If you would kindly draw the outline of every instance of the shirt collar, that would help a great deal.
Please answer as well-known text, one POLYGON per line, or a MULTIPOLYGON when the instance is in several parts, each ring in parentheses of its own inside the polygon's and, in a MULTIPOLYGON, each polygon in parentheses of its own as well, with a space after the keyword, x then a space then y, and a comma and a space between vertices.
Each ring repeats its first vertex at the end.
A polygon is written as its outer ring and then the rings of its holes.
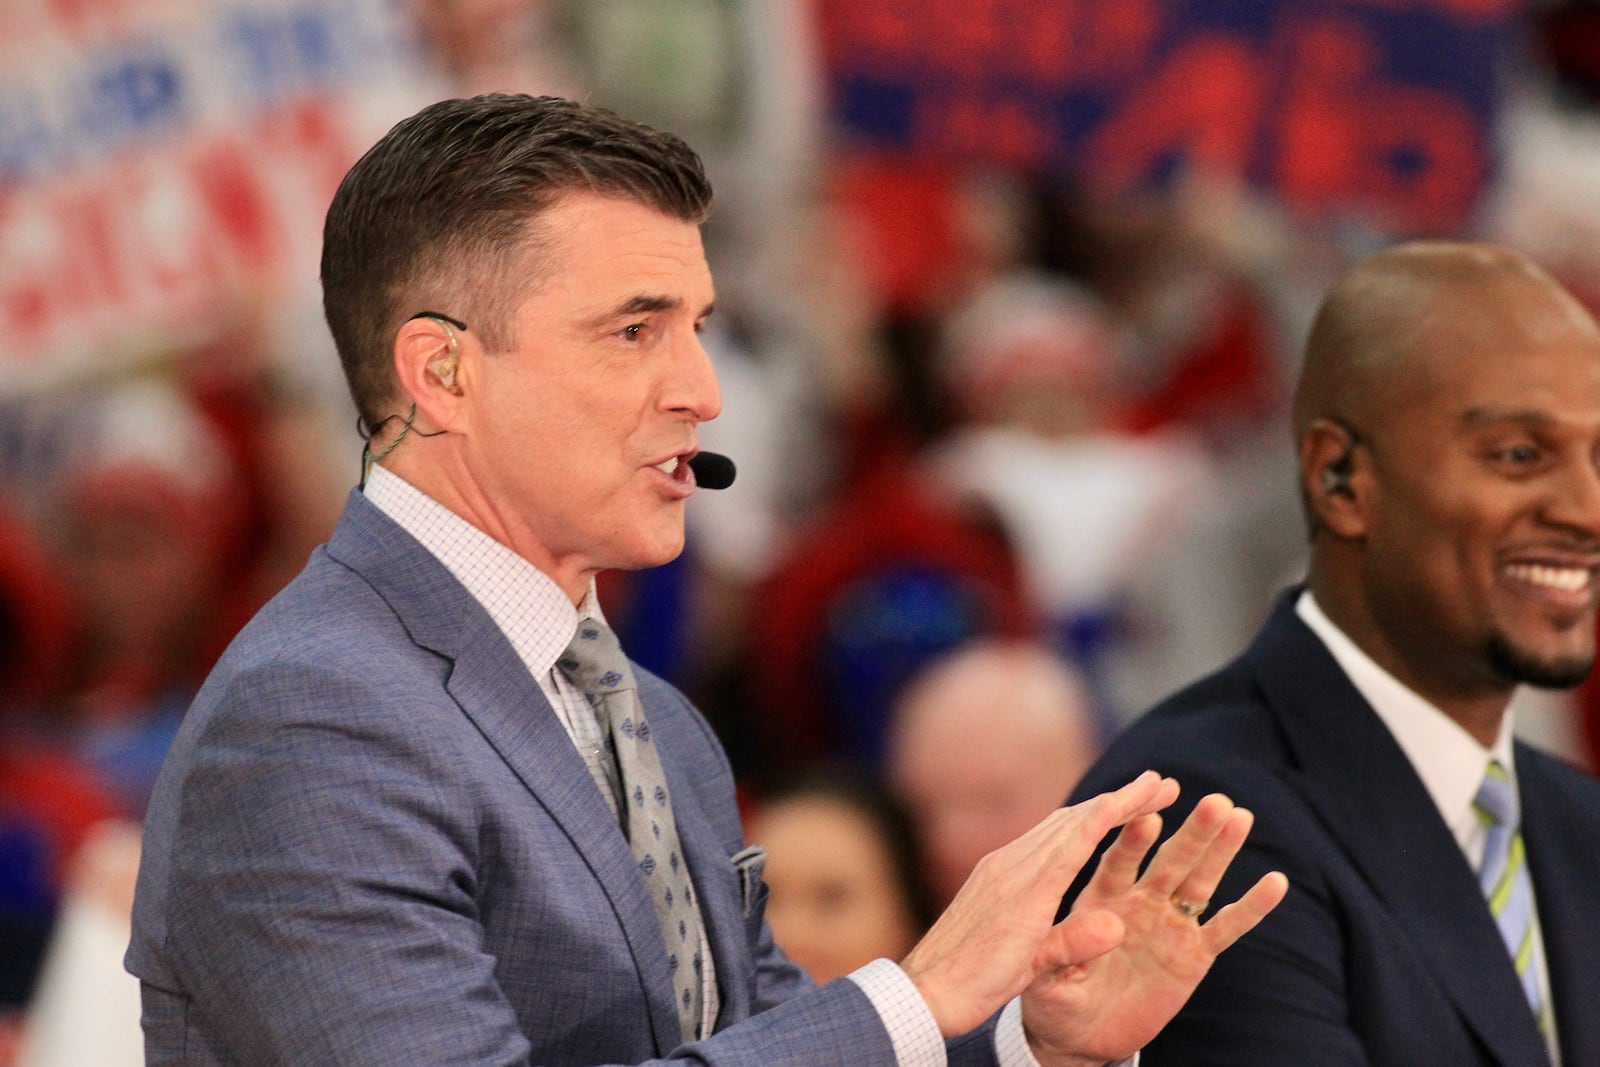
POLYGON ((551 671, 575 632, 578 620, 585 614, 603 620, 592 581, 581 603, 576 608, 558 584, 527 560, 383 466, 373 464, 363 492, 371 502, 416 539, 454 575, 503 632, 529 671, 537 678, 551 671))
POLYGON ((1515 770, 1512 758, 1513 713, 1508 709, 1494 744, 1488 750, 1450 717, 1388 673, 1327 617, 1308 588, 1302 592, 1295 605, 1297 614, 1328 649, 1348 677, 1384 723, 1410 761, 1441 814, 1460 841, 1478 825, 1472 804, 1489 762, 1496 759, 1506 768, 1515 789, 1515 770))

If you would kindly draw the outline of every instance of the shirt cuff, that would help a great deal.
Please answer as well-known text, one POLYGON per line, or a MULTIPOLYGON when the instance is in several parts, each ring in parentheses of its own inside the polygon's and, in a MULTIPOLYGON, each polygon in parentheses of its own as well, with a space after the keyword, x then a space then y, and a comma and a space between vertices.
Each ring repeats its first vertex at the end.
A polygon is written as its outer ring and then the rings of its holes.
MULTIPOLYGON (((1011 1000, 1002 1011, 994 1032, 996 1058, 1000 1067, 1041 1067, 1027 1044, 1021 1017, 1021 997, 1011 1000)), ((1107 1067, 1137 1067, 1140 1057, 1137 1051, 1133 1056, 1107 1065, 1107 1067)))
POLYGON ((897 1063, 904 1067, 944 1067, 947 1062, 944 1041, 936 1021, 913 983, 898 965, 886 959, 877 959, 851 973, 848 978, 859 986, 876 1010, 891 1040, 897 1063))

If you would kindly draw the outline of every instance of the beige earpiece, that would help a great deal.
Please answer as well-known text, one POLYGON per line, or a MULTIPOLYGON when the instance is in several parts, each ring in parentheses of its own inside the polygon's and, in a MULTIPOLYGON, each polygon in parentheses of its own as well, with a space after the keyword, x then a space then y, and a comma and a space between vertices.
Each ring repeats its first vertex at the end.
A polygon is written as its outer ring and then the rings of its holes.
POLYGON ((439 324, 446 332, 450 342, 449 353, 429 363, 429 368, 438 378, 443 386, 456 395, 460 395, 461 391, 454 381, 460 353, 458 336, 453 324, 441 317, 429 315, 428 317, 439 324))

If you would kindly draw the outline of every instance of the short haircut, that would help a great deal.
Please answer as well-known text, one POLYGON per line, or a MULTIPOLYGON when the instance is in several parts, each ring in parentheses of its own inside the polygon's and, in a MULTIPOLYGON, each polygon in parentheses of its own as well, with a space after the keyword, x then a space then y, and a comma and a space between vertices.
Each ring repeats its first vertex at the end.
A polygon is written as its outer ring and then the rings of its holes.
POLYGON ((436 102, 397 124, 350 169, 336 193, 326 216, 321 271, 325 314, 358 412, 368 427, 378 424, 395 394, 392 341, 402 322, 420 312, 435 311, 465 321, 490 351, 511 348, 513 314, 537 280, 529 277, 539 266, 537 223, 540 215, 570 193, 590 192, 635 202, 686 222, 703 223, 710 209, 712 192, 699 157, 678 137, 625 119, 609 111, 554 97, 493 94, 436 102))

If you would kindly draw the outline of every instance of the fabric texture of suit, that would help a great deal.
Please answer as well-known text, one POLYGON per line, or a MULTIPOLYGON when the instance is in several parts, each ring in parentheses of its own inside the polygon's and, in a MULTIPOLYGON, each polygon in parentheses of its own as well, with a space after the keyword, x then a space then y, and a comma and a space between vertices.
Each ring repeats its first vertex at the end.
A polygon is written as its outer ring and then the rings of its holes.
MULTIPOLYGON (((501 632, 437 559, 357 492, 329 544, 235 641, 196 700, 163 773, 150 809, 128 965, 143 983, 150 1064, 634 1064, 665 1056, 680 1043, 668 967, 654 911, 623 835, 559 720, 501 632)), ((893 1064, 883 1024, 859 986, 842 979, 816 991, 775 946, 763 918, 765 889, 756 868, 736 862, 744 847, 729 766, 707 724, 677 691, 637 667, 639 688, 673 789, 678 826, 705 917, 722 999, 717 1035, 676 1055, 709 1064, 893 1064)), ((993 1062, 986 1042, 974 1040, 956 1062, 993 1062)))
MULTIPOLYGON (((1203 795, 1220 790, 1256 814, 1251 837, 1217 892, 1218 900, 1232 900, 1269 869, 1285 871, 1292 884, 1285 902, 1218 960, 1188 1004, 1144 1053, 1143 1065, 1425 1065, 1522 1067, 1549 1063, 1546 1049, 1472 868, 1398 744, 1319 639, 1295 614, 1293 592, 1282 601, 1246 653, 1225 668, 1170 698, 1125 730, 1075 791, 1075 800, 1120 783, 1147 766, 1178 778, 1184 794, 1165 822, 1169 832, 1203 795)), ((1528 862, 1535 883, 1564 1067, 1600 1065, 1600 782, 1519 742, 1515 751, 1528 862)))

